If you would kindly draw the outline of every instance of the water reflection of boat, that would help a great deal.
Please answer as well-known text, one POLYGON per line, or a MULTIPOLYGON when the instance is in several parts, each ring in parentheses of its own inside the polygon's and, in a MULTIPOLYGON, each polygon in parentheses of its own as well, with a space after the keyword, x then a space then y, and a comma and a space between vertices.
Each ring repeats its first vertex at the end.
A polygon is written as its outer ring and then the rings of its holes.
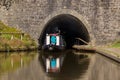
POLYGON ((66 46, 65 42, 63 38, 63 36, 58 33, 53 33, 55 34, 46 34, 46 39, 45 37, 44 45, 42 47, 43 50, 51 50, 49 51, 56 50, 64 50, 66 46))
POLYGON ((47 58, 46 61, 46 72, 59 72, 60 70, 60 59, 58 58, 50 58, 52 59, 47 58))
POLYGON ((41 54, 43 56, 41 56, 44 67, 44 68, 46 72, 51 72, 49 73, 53 72, 52 73, 60 72, 60 70, 61 68, 66 54, 58 53, 59 54, 55 53, 49 53, 49 55, 46 51, 46 53, 44 52, 45 53, 41 54))

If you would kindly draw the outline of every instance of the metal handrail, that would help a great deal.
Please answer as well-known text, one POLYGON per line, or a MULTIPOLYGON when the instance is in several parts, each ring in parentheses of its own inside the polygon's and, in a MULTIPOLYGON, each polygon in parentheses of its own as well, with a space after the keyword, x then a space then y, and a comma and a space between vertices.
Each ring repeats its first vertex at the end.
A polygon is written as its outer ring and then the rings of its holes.
POLYGON ((75 38, 83 42, 88 45, 90 44, 84 40, 80 38, 75 38))

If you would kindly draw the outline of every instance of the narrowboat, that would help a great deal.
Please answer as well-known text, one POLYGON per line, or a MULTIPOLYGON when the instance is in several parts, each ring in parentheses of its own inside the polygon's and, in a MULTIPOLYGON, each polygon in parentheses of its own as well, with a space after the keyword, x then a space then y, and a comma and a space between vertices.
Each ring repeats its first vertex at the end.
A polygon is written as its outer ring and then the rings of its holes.
POLYGON ((63 38, 63 36, 58 33, 52 33, 54 34, 50 33, 52 34, 46 34, 46 35, 43 46, 42 47, 43 50, 47 50, 51 51, 56 50, 64 50, 66 46, 66 44, 63 38))

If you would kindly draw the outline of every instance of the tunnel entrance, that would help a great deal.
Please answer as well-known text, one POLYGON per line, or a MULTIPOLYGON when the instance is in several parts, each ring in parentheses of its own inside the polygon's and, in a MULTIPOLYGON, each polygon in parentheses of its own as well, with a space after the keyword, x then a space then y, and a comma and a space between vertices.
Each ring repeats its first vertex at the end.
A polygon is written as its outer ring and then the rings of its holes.
POLYGON ((85 41, 89 43, 90 41, 90 37, 85 25, 77 18, 71 15, 67 14, 60 14, 62 15, 58 15, 54 17, 50 20, 49 20, 45 26, 44 25, 44 29, 43 29, 39 39, 39 43, 41 46, 45 43, 44 42, 47 32, 48 34, 50 33, 54 33, 55 30, 58 29, 60 30, 60 33, 63 37, 65 39, 66 45, 67 48, 71 48, 72 46, 76 44, 79 45, 85 45, 85 43, 81 41, 76 39, 76 38, 80 38, 85 41))

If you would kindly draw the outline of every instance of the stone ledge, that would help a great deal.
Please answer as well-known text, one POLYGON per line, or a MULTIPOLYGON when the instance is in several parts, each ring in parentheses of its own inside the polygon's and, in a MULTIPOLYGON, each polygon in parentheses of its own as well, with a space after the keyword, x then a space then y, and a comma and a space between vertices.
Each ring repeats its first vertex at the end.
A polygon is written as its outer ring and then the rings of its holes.
POLYGON ((120 57, 117 57, 116 54, 115 56, 113 52, 110 52, 102 50, 96 50, 96 52, 100 54, 113 60, 120 63, 120 57))
POLYGON ((116 49, 112 48, 112 51, 111 48, 101 47, 103 48, 99 47, 85 46, 73 46, 74 49, 80 50, 84 50, 89 52, 90 51, 95 52, 102 55, 107 57, 115 61, 120 63, 120 53, 118 52, 120 52, 119 48, 117 52, 116 49))
POLYGON ((120 49, 116 48, 103 47, 101 48, 102 47, 98 47, 97 46, 96 51, 98 50, 103 51, 107 53, 116 57, 120 58, 120 49))

